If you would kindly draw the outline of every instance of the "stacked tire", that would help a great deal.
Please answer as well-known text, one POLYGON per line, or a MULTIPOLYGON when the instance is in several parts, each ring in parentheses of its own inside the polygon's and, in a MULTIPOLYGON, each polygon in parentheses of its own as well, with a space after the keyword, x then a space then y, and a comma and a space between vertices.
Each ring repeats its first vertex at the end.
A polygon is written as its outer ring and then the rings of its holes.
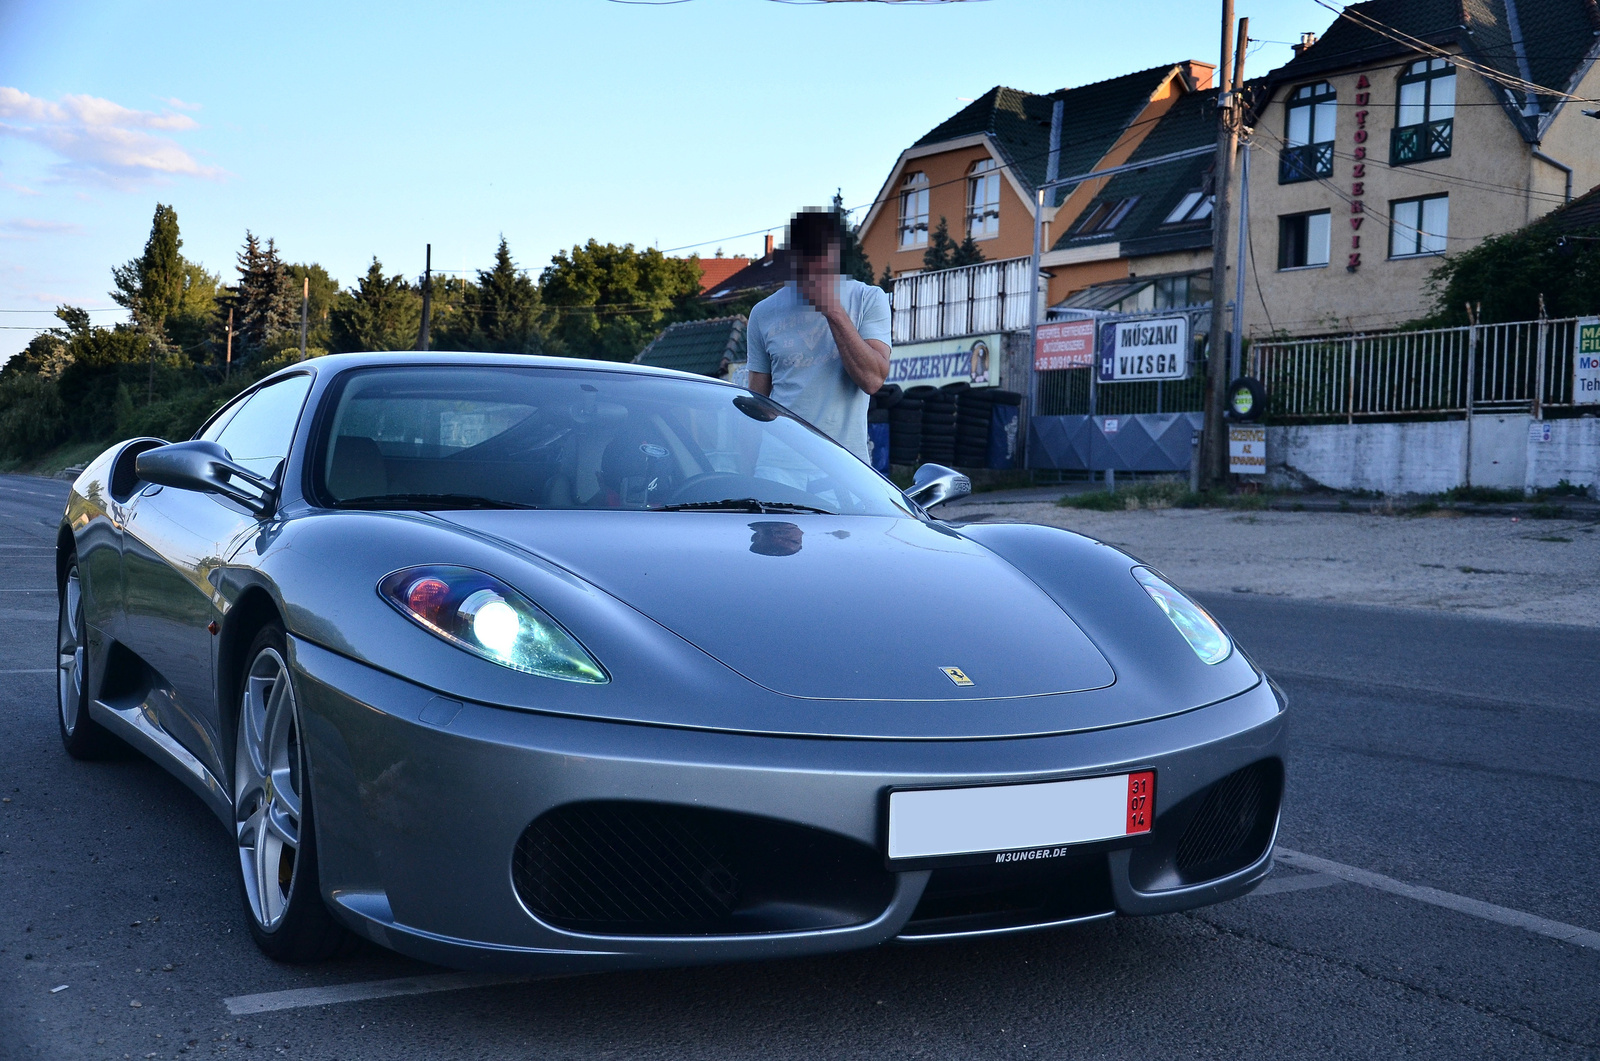
POLYGON ((993 388, 968 388, 957 393, 957 420, 955 466, 963 468, 981 468, 987 466, 993 408, 993 388))
MULTIPOLYGON (((914 388, 906 393, 915 397, 920 390, 923 404, 921 457, 923 461, 949 466, 954 466, 956 459, 957 393, 954 389, 914 388)), ((953 387, 966 387, 966 384, 954 384, 953 387)))
POLYGON ((923 404, 921 400, 901 391, 897 385, 887 385, 874 396, 887 417, 890 432, 889 453, 891 464, 914 465, 918 462, 922 443, 921 420, 923 413, 923 404))

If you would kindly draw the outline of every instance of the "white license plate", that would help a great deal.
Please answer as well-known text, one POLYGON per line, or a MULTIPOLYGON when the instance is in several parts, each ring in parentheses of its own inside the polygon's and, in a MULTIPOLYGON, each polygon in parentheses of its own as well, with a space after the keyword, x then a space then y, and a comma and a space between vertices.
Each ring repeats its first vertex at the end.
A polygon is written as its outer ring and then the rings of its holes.
POLYGON ((888 820, 888 859, 893 860, 922 859, 993 853, 999 862, 1054 856, 1058 848, 1149 833, 1153 807, 1154 771, 1061 781, 938 789, 897 790, 890 793, 888 820))

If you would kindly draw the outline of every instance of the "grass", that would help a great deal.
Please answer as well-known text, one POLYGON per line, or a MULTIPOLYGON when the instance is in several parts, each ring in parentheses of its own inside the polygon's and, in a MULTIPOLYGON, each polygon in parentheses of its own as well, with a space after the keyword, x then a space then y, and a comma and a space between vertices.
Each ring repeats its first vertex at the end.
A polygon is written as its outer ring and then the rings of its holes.
POLYGON ((0 461, 0 472, 38 475, 52 477, 67 468, 86 464, 105 450, 111 443, 104 441, 66 443, 32 460, 12 460, 0 461))

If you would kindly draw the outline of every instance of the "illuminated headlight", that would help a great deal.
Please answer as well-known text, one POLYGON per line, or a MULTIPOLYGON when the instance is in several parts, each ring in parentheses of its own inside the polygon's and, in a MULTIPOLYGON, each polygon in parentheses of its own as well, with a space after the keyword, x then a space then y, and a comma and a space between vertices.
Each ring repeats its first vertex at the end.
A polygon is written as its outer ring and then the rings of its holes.
POLYGON ((535 604, 494 577, 469 568, 441 565, 432 565, 395 571, 378 584, 379 595, 418 625, 457 646, 500 665, 534 675, 583 683, 606 683, 610 679, 597 661, 559 624, 535 604))
POLYGON ((1132 574, 1204 663, 1211 665, 1226 659, 1232 651, 1231 641, 1209 614, 1181 592, 1148 568, 1134 566, 1132 574))

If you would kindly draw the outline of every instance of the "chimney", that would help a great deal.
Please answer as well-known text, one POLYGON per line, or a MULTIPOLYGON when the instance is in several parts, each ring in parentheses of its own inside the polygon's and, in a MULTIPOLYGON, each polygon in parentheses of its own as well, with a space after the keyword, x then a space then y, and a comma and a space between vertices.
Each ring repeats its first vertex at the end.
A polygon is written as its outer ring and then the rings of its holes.
POLYGON ((774 236, 769 232, 765 237, 765 247, 764 256, 770 258, 774 252, 774 236))
POLYGON ((1314 32, 1302 32, 1299 44, 1292 45, 1292 49, 1297 56, 1302 54, 1311 47, 1316 44, 1318 38, 1314 32))

